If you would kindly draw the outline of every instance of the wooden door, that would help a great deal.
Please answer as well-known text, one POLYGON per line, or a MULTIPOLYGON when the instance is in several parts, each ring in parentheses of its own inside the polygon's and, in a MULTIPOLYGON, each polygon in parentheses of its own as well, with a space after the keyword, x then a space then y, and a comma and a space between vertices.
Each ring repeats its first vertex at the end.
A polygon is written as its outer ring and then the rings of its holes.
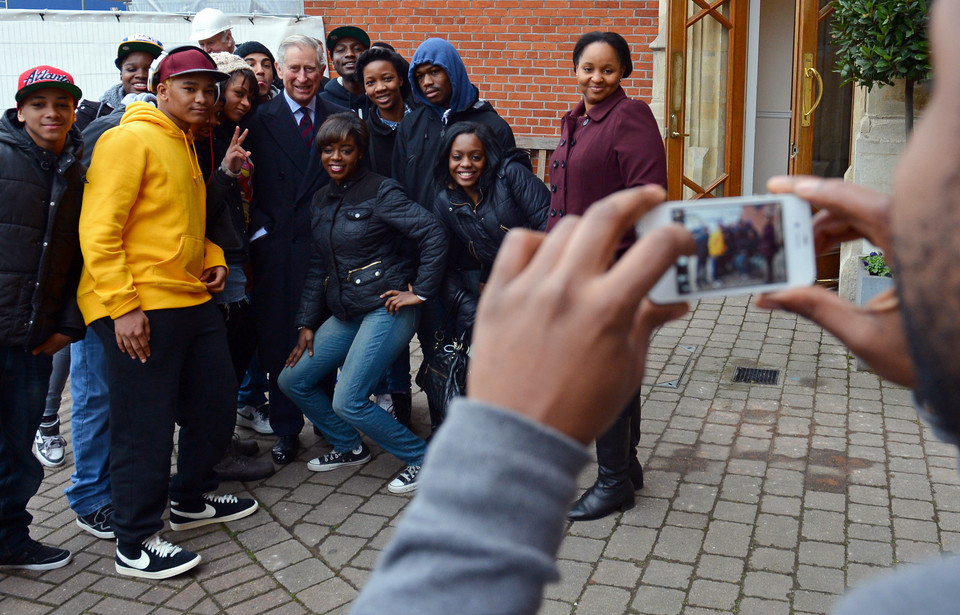
MULTIPOLYGON (((794 66, 789 174, 811 174, 823 177, 842 177, 849 166, 852 110, 852 88, 850 84, 842 85, 834 69, 836 64, 835 49, 830 36, 830 21, 833 10, 828 0, 797 0, 795 27, 794 66)), ((840 251, 839 244, 817 258, 818 282, 827 286, 836 286, 839 278, 840 251)))
POLYGON ((740 195, 742 178, 743 123, 748 0, 670 0, 668 11, 666 124, 667 132, 665 143, 668 165, 668 195, 671 200, 740 195))

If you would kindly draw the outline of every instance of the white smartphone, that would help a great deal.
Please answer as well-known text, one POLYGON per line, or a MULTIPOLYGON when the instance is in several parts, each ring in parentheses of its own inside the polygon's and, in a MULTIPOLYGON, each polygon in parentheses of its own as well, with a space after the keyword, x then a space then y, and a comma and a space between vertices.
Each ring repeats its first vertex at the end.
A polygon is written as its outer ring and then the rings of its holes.
POLYGON ((648 296, 654 303, 666 304, 701 298, 759 293, 812 284, 816 278, 816 272, 811 209, 809 203, 793 195, 765 195, 748 197, 737 197, 665 202, 638 221, 637 232, 640 236, 654 228, 675 223, 683 224, 693 235, 697 246, 693 255, 680 257, 651 290, 648 296))

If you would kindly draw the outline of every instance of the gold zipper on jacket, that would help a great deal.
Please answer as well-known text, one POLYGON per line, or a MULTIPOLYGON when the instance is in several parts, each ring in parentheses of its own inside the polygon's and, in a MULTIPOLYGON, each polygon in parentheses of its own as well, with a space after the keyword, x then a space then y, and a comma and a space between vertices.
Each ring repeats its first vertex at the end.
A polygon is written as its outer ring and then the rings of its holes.
POLYGON ((356 272, 362 271, 374 266, 382 264, 382 261, 379 260, 362 267, 353 269, 348 271, 345 279, 350 280, 352 275, 356 272))

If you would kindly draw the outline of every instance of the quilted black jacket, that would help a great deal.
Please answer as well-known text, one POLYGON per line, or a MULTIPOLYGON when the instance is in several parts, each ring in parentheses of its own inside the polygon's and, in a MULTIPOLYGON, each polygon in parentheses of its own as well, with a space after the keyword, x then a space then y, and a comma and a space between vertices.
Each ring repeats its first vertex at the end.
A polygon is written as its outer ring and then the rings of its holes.
POLYGON ((339 186, 332 182, 316 192, 311 206, 313 252, 296 321, 296 325, 316 329, 321 324, 325 306, 337 319, 350 320, 383 306, 386 301, 379 296, 389 290, 407 290, 408 283, 412 284, 415 294, 430 299, 439 293, 446 265, 447 241, 443 227, 433 214, 408 198, 397 182, 362 169, 355 177, 339 186), (418 248, 413 256, 403 245, 411 239, 418 248))
POLYGON ((433 204, 434 211, 454 239, 452 248, 461 257, 448 259, 449 270, 445 281, 444 298, 447 305, 451 305, 461 290, 457 321, 460 331, 469 331, 473 325, 479 298, 476 289, 465 283, 461 271, 480 269, 479 282, 486 282, 500 245, 510 228, 520 227, 543 231, 546 225, 550 201, 550 193, 545 183, 534 175, 529 167, 529 157, 523 152, 515 150, 502 159, 491 179, 483 182, 486 186, 480 188, 480 198, 475 208, 460 187, 440 189, 433 204))
POLYGON ((84 322, 75 300, 82 264, 78 235, 78 226, 82 197, 84 168, 79 161, 83 148, 79 131, 74 126, 68 134, 66 146, 59 156, 36 146, 16 117, 16 109, 9 109, 0 119, 0 346, 31 349, 42 343, 54 333, 61 333, 78 340, 84 336, 84 322))

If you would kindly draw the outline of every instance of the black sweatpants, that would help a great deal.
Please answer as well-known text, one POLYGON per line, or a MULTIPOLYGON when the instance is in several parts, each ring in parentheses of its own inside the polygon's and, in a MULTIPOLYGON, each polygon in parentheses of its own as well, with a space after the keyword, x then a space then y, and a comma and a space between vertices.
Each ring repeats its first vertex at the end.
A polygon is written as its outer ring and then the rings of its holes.
POLYGON ((112 522, 118 543, 131 549, 163 528, 161 516, 167 504, 168 488, 170 500, 189 505, 197 504, 203 494, 217 485, 212 468, 224 455, 233 432, 237 386, 228 346, 224 320, 212 300, 194 307, 145 311, 150 327, 150 356, 144 364, 117 347, 112 318, 101 318, 90 325, 104 343, 110 402, 110 463, 112 502, 116 509, 112 522), (170 468, 175 423, 180 425, 177 473, 171 481, 170 468))

